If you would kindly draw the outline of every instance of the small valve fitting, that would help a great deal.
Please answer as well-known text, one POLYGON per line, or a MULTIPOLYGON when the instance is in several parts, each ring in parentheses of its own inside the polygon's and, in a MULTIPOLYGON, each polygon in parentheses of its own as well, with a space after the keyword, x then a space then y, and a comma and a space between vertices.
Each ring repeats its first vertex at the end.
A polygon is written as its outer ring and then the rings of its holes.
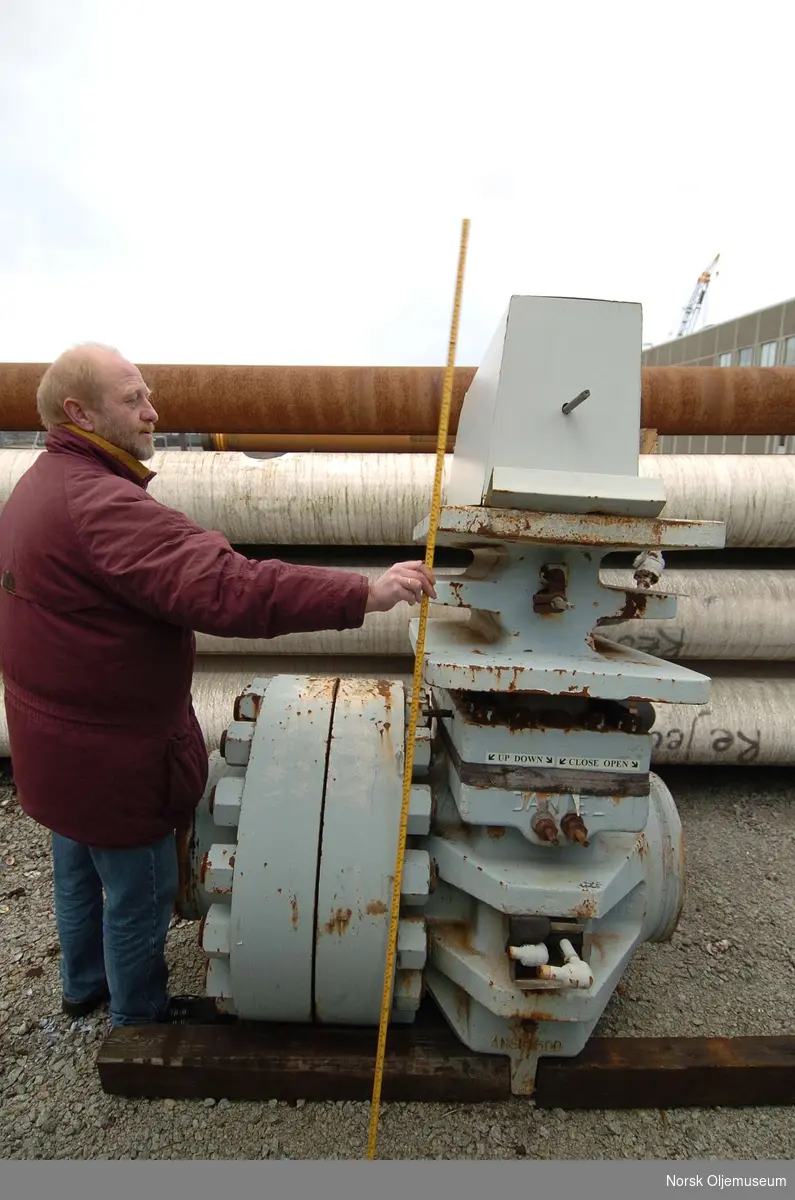
POLYGON ((580 959, 567 939, 561 939, 560 947, 564 960, 564 966, 560 967, 545 965, 538 966, 538 978, 549 980, 555 980, 563 983, 568 987, 587 990, 591 988, 595 979, 588 965, 580 959))

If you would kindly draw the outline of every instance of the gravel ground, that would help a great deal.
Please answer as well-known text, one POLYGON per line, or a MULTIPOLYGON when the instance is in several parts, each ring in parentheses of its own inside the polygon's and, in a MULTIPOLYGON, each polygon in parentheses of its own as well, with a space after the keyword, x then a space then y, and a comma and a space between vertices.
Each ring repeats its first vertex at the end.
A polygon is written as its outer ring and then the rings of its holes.
MULTIPOLYGON (((19 809, 0 762, 0 1097, 0 1159, 152 1159, 363 1158, 367 1147, 368 1104, 122 1100, 102 1093, 93 1064, 106 1030, 104 1015, 75 1023, 61 1016, 47 837, 19 809)), ((680 929, 671 944, 641 949, 603 1018, 599 1033, 637 1035, 792 1034, 792 997, 795 986, 795 806, 790 799, 790 772, 678 771, 666 774, 679 804, 687 841, 689 898, 680 929)), ((377 1153, 386 1158, 704 1159, 792 1159, 795 1146, 795 1108, 734 1110, 729 1109, 574 1113, 536 1111, 529 1102, 518 1100, 486 1105, 383 1105, 377 1153)), ((201 976, 195 925, 178 922, 169 937, 173 990, 196 990, 201 976)))

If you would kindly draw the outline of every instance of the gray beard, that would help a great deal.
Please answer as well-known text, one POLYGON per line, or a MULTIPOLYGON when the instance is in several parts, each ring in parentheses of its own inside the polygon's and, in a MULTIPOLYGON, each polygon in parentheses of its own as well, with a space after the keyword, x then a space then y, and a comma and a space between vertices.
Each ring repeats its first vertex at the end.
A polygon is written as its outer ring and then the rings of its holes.
POLYGON ((139 461, 143 462, 153 457, 155 447, 153 443, 146 443, 125 432, 120 432, 110 427, 99 433, 103 438, 118 448, 126 452, 139 461))

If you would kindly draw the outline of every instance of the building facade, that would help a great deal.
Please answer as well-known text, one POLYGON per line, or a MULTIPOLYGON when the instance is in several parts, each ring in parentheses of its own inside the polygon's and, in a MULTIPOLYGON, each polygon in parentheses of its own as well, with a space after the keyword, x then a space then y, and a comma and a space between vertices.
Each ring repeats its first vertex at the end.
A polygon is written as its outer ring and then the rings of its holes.
MULTIPOLYGON (((645 348, 642 357, 643 366, 679 366, 690 365, 728 367, 732 366, 749 367, 795 366, 795 298, 787 301, 655 346, 645 348)), ((795 453, 795 437, 782 437, 772 434, 768 437, 660 437, 659 451, 664 453, 795 453)))

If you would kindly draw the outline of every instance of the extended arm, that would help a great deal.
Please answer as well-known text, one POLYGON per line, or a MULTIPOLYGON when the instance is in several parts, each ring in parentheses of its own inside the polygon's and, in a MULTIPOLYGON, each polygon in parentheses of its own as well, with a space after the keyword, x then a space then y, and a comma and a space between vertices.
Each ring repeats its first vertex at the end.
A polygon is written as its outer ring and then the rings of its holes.
POLYGON ((131 605, 161 619, 214 636, 269 638, 289 633, 360 627, 368 607, 368 582, 365 576, 339 569, 290 565, 274 559, 255 563, 233 550, 224 536, 201 528, 180 512, 166 507, 132 486, 116 482, 103 486, 101 501, 70 506, 78 536, 93 572, 113 591, 131 605))

